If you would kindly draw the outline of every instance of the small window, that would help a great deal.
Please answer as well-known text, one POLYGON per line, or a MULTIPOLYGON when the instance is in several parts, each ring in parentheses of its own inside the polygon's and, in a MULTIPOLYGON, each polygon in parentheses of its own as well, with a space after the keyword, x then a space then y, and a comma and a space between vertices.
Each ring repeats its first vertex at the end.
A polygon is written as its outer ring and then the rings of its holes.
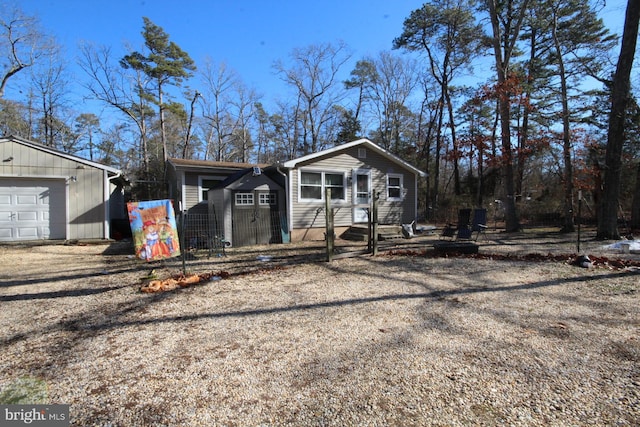
POLYGON ((253 193, 236 193, 235 196, 235 202, 236 206, 243 206, 254 205, 254 197, 253 193))
POLYGON ((366 148, 358 148, 358 158, 362 159, 366 159, 366 148))
POLYGON ((403 180, 403 176, 398 174, 387 174, 387 200, 394 201, 401 201, 402 199, 403 180))
POLYGON ((272 206, 276 205, 277 201, 277 198, 275 193, 263 193, 259 194, 259 205, 264 206, 268 205, 272 206))

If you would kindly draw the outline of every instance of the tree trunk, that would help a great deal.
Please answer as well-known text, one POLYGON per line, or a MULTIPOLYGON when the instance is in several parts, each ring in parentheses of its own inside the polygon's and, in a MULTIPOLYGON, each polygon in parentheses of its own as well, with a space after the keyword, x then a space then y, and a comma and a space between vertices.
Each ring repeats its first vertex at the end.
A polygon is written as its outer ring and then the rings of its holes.
POLYGON ((484 147, 482 143, 478 146, 478 178, 476 198, 476 204, 479 209, 483 206, 483 189, 484 185, 483 181, 484 167, 483 169, 484 157, 484 147))
POLYGON ((505 227, 507 232, 515 232, 520 230, 520 226, 516 211, 515 198, 513 158, 511 143, 510 126, 509 122, 510 118, 510 104, 508 96, 501 96, 500 108, 501 128, 502 152, 502 176, 505 193, 505 197, 503 201, 505 212, 505 227))
POLYGON ((168 157, 168 153, 166 137, 165 124, 164 112, 163 95, 163 90, 161 85, 159 83, 158 88, 159 112, 160 129, 162 146, 163 154, 163 164, 167 162, 168 157))
MULTIPOLYGON (((516 210, 514 180, 513 155, 512 151, 510 122, 511 118, 511 96, 506 85, 510 56, 513 49, 513 44, 517 37, 513 37, 510 41, 506 40, 509 34, 505 36, 505 51, 503 57, 501 43, 500 20, 498 16, 495 0, 488 0, 493 36, 492 40, 497 72, 498 102, 501 125, 502 169, 502 176, 505 194, 503 204, 505 211, 505 227, 507 232, 515 232, 521 230, 516 210)), ((514 33, 518 34, 526 6, 526 0, 522 6, 520 21, 514 33)))
POLYGON ((450 98, 449 89, 447 85, 444 90, 445 100, 447 105, 447 109, 449 118, 449 125, 451 133, 453 156, 454 191, 455 195, 458 196, 462 194, 460 179, 459 164, 459 158, 458 142, 456 138, 454 115, 453 106, 450 98))
POLYGON ((631 210, 631 214, 630 227, 632 231, 640 230, 640 162, 638 162, 637 170, 635 187, 632 204, 631 210))
POLYGON ((432 197, 432 206, 435 219, 438 214, 439 185, 440 177, 440 155, 442 147, 442 131, 441 133, 443 118, 443 98, 441 97, 438 103, 438 124, 436 128, 436 149, 434 155, 434 159, 435 163, 434 168, 434 175, 432 197))
POLYGON ((612 106, 609 120, 608 139, 605 160, 605 167, 603 193, 601 204, 599 208, 597 239, 620 239, 618 228, 618 209, 621 179, 621 156, 625 135, 624 128, 627 103, 630 90, 630 76, 635 54, 640 16, 640 0, 629 0, 627 5, 621 49, 613 82, 612 95, 612 106))
POLYGON ((553 29, 553 37, 558 63, 561 86, 562 119, 563 131, 562 135, 563 147, 563 173, 564 195, 564 218, 562 232, 571 232, 575 231, 573 213, 573 174, 571 154, 570 123, 569 116, 568 93, 566 73, 560 45, 557 35, 557 16, 554 16, 553 29))

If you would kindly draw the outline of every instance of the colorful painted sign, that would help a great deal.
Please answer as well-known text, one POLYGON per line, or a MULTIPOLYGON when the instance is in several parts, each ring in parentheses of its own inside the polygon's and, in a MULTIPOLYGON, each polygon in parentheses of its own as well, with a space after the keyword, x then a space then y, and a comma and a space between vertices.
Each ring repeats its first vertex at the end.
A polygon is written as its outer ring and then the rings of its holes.
POLYGON ((158 200, 127 203, 128 214, 133 237, 136 254, 138 258, 148 261, 163 259, 180 255, 180 247, 173 206, 171 200, 158 200))

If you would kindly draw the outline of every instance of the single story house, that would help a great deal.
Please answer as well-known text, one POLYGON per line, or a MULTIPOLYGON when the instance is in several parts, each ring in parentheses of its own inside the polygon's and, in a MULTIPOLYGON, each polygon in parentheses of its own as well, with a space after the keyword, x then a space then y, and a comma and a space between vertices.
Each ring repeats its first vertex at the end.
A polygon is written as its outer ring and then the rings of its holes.
POLYGON ((417 195, 418 179, 426 174, 367 139, 359 139, 333 148, 274 165, 264 165, 192 160, 170 159, 168 171, 170 195, 179 210, 206 215, 208 237, 221 237, 236 246, 252 244, 324 239, 325 229, 325 189, 331 188, 331 205, 334 211, 335 232, 339 235, 355 224, 366 224, 373 194, 379 194, 378 218, 379 224, 393 224, 410 223, 417 218, 417 195))
POLYGON ((72 240, 77 239, 106 239, 111 237, 111 221, 127 219, 124 197, 124 181, 120 170, 62 152, 32 141, 14 136, 0 137, 0 241, 7 242, 50 239, 72 240))
POLYGON ((418 208, 417 204, 418 182, 419 177, 425 177, 426 173, 418 169, 367 139, 359 139, 322 151, 284 162, 282 166, 286 170, 288 192, 287 209, 292 241, 324 238, 325 221, 322 212, 325 205, 325 189, 331 189, 331 205, 334 210, 334 222, 335 232, 338 236, 354 224, 368 222, 368 210, 374 193, 379 194, 378 219, 379 224, 395 224, 410 223, 416 219, 418 208))

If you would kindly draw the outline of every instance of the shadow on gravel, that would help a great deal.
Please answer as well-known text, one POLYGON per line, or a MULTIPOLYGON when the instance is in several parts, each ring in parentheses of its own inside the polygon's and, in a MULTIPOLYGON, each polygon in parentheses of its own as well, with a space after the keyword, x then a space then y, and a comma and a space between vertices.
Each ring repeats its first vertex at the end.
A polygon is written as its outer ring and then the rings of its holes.
POLYGON ((48 284, 58 282, 81 279, 90 279, 99 276, 131 272, 143 270, 138 264, 130 267, 124 267, 116 269, 110 269, 105 272, 98 272, 94 271, 75 274, 57 275, 55 277, 47 276, 36 278, 9 280, 0 284, 0 288, 6 287, 21 286, 44 284, 48 284))
POLYGON ((26 300, 51 299, 57 298, 86 296, 99 294, 130 286, 128 285, 122 285, 120 286, 110 286, 98 288, 94 288, 76 289, 57 291, 11 295, 0 295, 0 302, 4 302, 26 300))
MULTIPOLYGON (((136 326, 169 322, 185 322, 203 319, 238 317, 247 317, 299 311, 349 306, 394 300, 404 300, 423 299, 438 300, 449 297, 470 294, 518 291, 536 289, 554 286, 559 286, 576 282, 587 282, 595 280, 612 279, 637 275, 640 276, 640 272, 636 271, 620 272, 594 276, 582 276, 564 279, 537 282, 519 285, 496 287, 461 288, 447 291, 436 291, 420 293, 409 293, 384 295, 365 298, 359 298, 276 307, 194 315, 174 316, 127 321, 116 321, 105 324, 85 324, 84 329, 94 330, 112 329, 120 327, 136 326)), ((118 313, 113 313, 108 316, 113 319, 118 313)))

